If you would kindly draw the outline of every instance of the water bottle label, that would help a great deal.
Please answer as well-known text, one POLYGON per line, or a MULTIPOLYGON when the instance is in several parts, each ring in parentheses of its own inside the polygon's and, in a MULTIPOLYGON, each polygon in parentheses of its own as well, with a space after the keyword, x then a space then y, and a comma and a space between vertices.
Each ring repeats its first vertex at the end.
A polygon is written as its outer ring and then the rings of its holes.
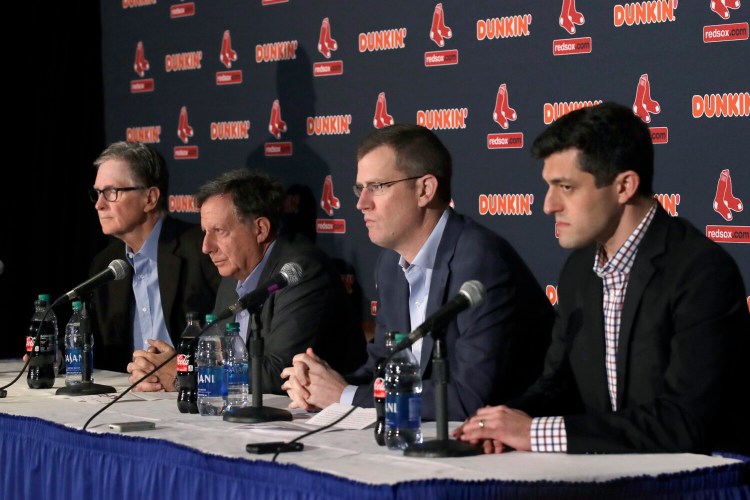
POLYGON ((387 427, 395 429, 419 429, 421 424, 421 395, 410 393, 402 393, 398 394, 387 394, 385 406, 387 427))
POLYGON ((34 337, 30 336, 26 336, 26 352, 32 352, 34 347, 34 337))
POLYGON ((246 385, 249 383, 248 370, 248 364, 246 363, 225 364, 226 368, 228 386, 239 385, 246 385))
POLYGON ((218 366, 210 367, 202 366, 198 368, 198 397, 214 398, 213 397, 219 398, 226 397, 227 391, 224 376, 224 370, 222 366, 218 366))
POLYGON ((386 397, 385 381, 381 376, 375 379, 373 388, 374 392, 374 398, 382 399, 386 397))
POLYGON ((82 349, 77 349, 69 348, 66 350, 65 357, 66 371, 67 375, 82 375, 82 360, 83 356, 82 349))

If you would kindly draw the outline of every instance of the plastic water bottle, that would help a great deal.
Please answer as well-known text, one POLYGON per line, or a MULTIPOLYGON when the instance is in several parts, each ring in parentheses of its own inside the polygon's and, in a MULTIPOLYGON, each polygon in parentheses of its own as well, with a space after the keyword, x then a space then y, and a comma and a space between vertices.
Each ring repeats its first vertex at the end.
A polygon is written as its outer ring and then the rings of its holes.
MULTIPOLYGON (((385 358, 381 358, 376 364, 376 376, 373 386, 373 394, 377 420, 374 430, 374 436, 378 445, 385 446, 385 402, 386 398, 385 379, 385 358)), ((386 356, 392 352, 395 346, 395 336, 397 332, 391 331, 386 331, 385 336, 386 356)))
MULTIPOLYGON (((81 330, 81 319, 82 303, 79 301, 72 301, 72 308, 73 312, 67 324, 66 324, 64 341, 65 347, 65 364, 66 368, 65 381, 66 386, 76 385, 82 383, 83 377, 83 361, 85 340, 84 336, 85 332, 81 330)), ((90 360, 88 364, 89 376, 91 375, 92 365, 90 360)))
POLYGON ((58 369, 58 351, 57 346, 58 330, 57 317, 51 309, 45 317, 45 311, 49 303, 49 294, 40 294, 34 303, 35 311, 31 319, 26 344, 27 353, 29 360, 27 379, 28 386, 33 389, 52 388, 58 369))
MULTIPOLYGON (((198 344, 196 358, 198 369, 198 407, 200 415, 209 416, 221 415, 224 409, 227 392, 222 347, 224 339, 217 325, 213 325, 201 337, 198 344)), ((216 320, 216 316, 209 314, 206 318, 206 325, 216 320)))
POLYGON ((245 343, 240 335, 240 324, 236 322, 231 322, 226 325, 225 338, 225 349, 224 353, 226 377, 227 377, 227 407, 241 407, 248 406, 249 380, 249 372, 248 355, 245 343))
MULTIPOLYGON (((418 363, 411 350, 407 348, 396 353, 386 365, 385 374, 386 401, 385 405, 386 423, 385 441, 388 449, 397 450, 403 450, 413 443, 421 443, 423 439, 421 428, 421 400, 422 384, 418 363)), ((407 335, 399 332, 395 339, 397 344, 407 335)))
POLYGON ((198 391, 196 363, 195 357, 196 353, 195 345, 193 342, 200 334, 202 330, 199 313, 195 312, 187 312, 186 317, 187 325, 182 334, 178 349, 177 360, 177 372, 176 387, 178 391, 177 402, 178 410, 182 413, 189 413, 194 414, 199 412, 197 401, 198 397, 198 391))

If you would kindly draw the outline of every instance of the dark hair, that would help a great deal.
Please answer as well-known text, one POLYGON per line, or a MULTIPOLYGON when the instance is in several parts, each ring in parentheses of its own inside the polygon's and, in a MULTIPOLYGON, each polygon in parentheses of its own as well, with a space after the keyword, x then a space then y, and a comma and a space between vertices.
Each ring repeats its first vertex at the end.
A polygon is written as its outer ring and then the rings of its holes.
POLYGON ((98 169, 104 162, 111 160, 122 160, 128 163, 132 175, 135 181, 146 187, 157 187, 161 192, 157 204, 158 210, 167 211, 167 195, 169 184, 169 173, 164 158, 153 148, 143 143, 120 141, 111 144, 100 154, 94 162, 94 166, 98 169))
POLYGON ((397 124, 375 130, 365 137, 360 143, 357 150, 357 161, 361 160, 366 154, 379 147, 385 145, 390 147, 396 152, 396 167, 408 177, 420 176, 428 174, 434 175, 438 180, 437 199, 447 204, 451 199, 452 160, 448 150, 434 133, 425 127, 411 124, 397 124))
POLYGON ((576 110, 561 117, 536 138, 530 151, 535 158, 544 159, 555 153, 572 148, 580 150, 579 165, 582 171, 590 173, 595 177, 596 187, 602 187, 611 184, 619 173, 629 170, 635 171, 640 176, 639 195, 651 196, 654 167, 654 151, 649 129, 633 112, 631 108, 612 102, 605 102, 601 104, 576 110))
POLYGON ((209 181, 202 185, 194 196, 196 205, 199 209, 208 198, 227 194, 231 196, 237 218, 243 223, 255 217, 267 217, 271 223, 271 230, 276 231, 279 227, 284 195, 284 188, 279 181, 262 172, 239 169, 224 173, 217 178, 209 181))

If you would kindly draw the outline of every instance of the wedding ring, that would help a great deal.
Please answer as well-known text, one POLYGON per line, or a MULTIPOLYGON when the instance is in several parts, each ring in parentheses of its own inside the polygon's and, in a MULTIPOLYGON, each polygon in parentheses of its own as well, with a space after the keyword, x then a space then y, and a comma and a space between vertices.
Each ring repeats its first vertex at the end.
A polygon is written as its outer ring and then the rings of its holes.
POLYGON ((485 427, 485 423, 483 419, 480 419, 478 424, 480 428, 484 428, 485 427))

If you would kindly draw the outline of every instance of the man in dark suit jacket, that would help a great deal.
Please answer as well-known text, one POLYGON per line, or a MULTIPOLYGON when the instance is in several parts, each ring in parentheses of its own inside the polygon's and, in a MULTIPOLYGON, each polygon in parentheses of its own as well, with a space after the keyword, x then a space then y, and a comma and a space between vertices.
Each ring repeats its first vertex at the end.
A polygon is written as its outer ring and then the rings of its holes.
MULTIPOLYGON (((483 405, 500 403, 518 394, 540 374, 553 320, 553 308, 527 266, 507 241, 450 208, 451 159, 448 151, 435 135, 426 128, 413 125, 395 125, 374 132, 363 140, 358 150, 357 184, 354 189, 359 198, 357 206, 363 213, 371 241, 384 248, 375 267, 375 277, 379 297, 374 341, 368 347, 368 363, 344 377, 327 365, 322 355, 311 350, 295 357, 294 364, 281 374, 288 379, 284 386, 293 401, 292 406, 314 408, 340 402, 366 407, 373 406, 373 376, 377 361, 386 356, 385 332, 391 330, 408 333, 456 295, 466 281, 478 279, 488 291, 482 304, 462 312, 446 328, 444 336, 448 362, 447 409, 449 419, 462 419, 483 405)), ((434 337, 430 335, 423 338, 417 351, 423 383, 422 416, 426 419, 436 419, 433 362, 434 337)))
MULTIPOLYGON (((195 198, 201 213, 201 224, 205 233, 203 248, 223 277, 216 299, 215 312, 221 312, 280 272, 285 263, 298 263, 303 273, 299 282, 274 293, 266 300, 260 312, 261 336, 264 340, 263 393, 282 393, 280 371, 290 363, 294 354, 308 347, 314 347, 329 356, 332 364, 343 370, 351 370, 363 362, 365 355, 365 341, 360 324, 356 322, 353 304, 346 295, 340 276, 331 260, 302 234, 280 234, 281 206, 284 192, 280 183, 266 174, 242 170, 228 172, 201 186, 195 198)), ((153 342, 154 352, 135 352, 131 382, 155 367, 175 351, 161 342, 153 342)), ((155 384, 140 384, 140 390, 174 390, 173 384, 176 373, 176 360, 158 371, 155 384)), ((222 332, 227 321, 238 321, 241 325, 241 336, 246 339, 249 333, 250 312, 244 310, 219 323, 222 332)))
POLYGON ((653 149, 648 128, 625 106, 607 103, 569 113, 546 130, 535 142, 532 151, 545 162, 543 176, 549 185, 544 211, 556 216, 561 246, 576 249, 565 264, 558 287, 560 309, 543 375, 525 394, 504 406, 482 409, 454 433, 459 439, 482 444, 486 452, 502 452, 505 446, 521 450, 586 453, 750 451, 746 412, 741 414, 747 389, 744 357, 749 353, 750 322, 743 283, 737 265, 726 252, 683 219, 669 217, 652 197, 653 149))
POLYGON ((153 148, 141 143, 116 142, 110 145, 94 162, 97 172, 94 187, 90 193, 99 217, 103 232, 118 239, 95 257, 90 268, 92 276, 102 271, 115 259, 123 259, 137 267, 132 279, 117 280, 97 289, 92 295, 91 308, 94 315, 94 361, 97 368, 125 372, 134 350, 148 347, 144 344, 150 337, 176 343, 186 325, 185 317, 188 311, 208 312, 213 305, 220 278, 210 259, 201 252, 202 233, 197 225, 172 218, 167 215, 166 196, 169 176, 164 160, 153 148), (147 300, 141 295, 137 300, 134 283, 137 278, 150 289, 147 300), (134 341, 134 328, 139 338, 134 341))

